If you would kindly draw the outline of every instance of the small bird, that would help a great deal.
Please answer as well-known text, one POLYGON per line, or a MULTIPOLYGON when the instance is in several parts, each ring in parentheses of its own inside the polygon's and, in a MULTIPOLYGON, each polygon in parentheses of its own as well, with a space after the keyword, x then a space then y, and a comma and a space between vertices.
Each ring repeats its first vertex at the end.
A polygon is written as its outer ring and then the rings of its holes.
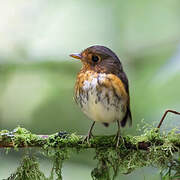
POLYGON ((91 126, 86 137, 87 142, 89 143, 89 140, 92 136, 92 130, 95 124, 95 122, 99 122, 108 127, 109 123, 117 122, 118 126, 118 130, 116 136, 116 146, 120 145, 119 144, 120 137, 120 127, 124 127, 128 121, 130 126, 132 124, 132 120, 130 108, 130 104, 129 89, 128 80, 121 63, 119 59, 114 52, 105 46, 96 45, 89 47, 80 53, 69 54, 72 57, 81 60, 83 66, 77 76, 74 91, 74 98, 76 102, 81 109, 89 118, 93 120, 92 126, 91 126))

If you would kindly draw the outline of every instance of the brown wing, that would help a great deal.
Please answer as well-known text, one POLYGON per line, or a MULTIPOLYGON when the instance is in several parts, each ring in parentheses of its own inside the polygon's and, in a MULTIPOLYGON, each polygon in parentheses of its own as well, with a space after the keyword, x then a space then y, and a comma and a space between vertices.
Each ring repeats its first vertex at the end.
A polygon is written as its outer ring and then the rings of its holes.
POLYGON ((132 123, 132 117, 130 107, 130 102, 129 89, 129 85, 127 77, 125 73, 126 72, 120 72, 118 75, 118 76, 122 81, 126 90, 126 91, 128 94, 127 110, 126 114, 122 121, 121 122, 121 126, 123 127, 125 126, 127 121, 129 121, 129 124, 131 127, 132 123))
POLYGON ((126 75, 125 75, 123 80, 115 75, 113 74, 108 74, 108 77, 111 81, 112 86, 117 96, 122 97, 126 100, 127 104, 126 109, 126 113, 122 121, 121 122, 121 126, 123 127, 125 126, 128 121, 130 126, 131 124, 132 126, 132 118, 130 108, 130 100, 129 96, 128 81, 126 77, 126 75))

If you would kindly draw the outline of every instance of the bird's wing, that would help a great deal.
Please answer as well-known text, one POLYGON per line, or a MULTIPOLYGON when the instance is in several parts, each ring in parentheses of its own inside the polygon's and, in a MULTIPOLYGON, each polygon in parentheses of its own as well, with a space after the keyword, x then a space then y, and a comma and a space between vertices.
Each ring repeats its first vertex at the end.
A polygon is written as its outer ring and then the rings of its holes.
POLYGON ((130 126, 131 124, 132 126, 132 117, 130 107, 130 103, 129 90, 127 90, 128 85, 128 83, 126 87, 120 78, 113 74, 108 74, 106 80, 104 81, 104 85, 105 83, 107 87, 108 87, 112 86, 111 87, 117 97, 123 98, 126 102, 127 106, 126 104, 126 113, 122 121, 121 122, 121 126, 124 127, 128 121, 130 126))

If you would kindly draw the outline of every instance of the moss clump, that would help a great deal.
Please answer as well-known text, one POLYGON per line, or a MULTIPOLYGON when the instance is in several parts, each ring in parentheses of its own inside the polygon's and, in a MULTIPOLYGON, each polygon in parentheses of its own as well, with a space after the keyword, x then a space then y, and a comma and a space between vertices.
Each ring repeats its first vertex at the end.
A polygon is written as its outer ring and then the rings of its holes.
POLYGON ((64 132, 58 132, 60 133, 49 136, 46 142, 46 144, 44 144, 42 148, 43 150, 43 155, 44 155, 52 160, 52 165, 51 174, 49 178, 49 179, 53 180, 54 179, 62 180, 62 170, 63 162, 69 158, 70 151, 68 147, 67 146, 67 142, 69 139, 69 143, 77 143, 78 139, 75 135, 69 135, 68 133, 64 132))
POLYGON ((17 151, 18 147, 22 147, 31 146, 38 145, 36 144, 40 141, 40 137, 34 134, 33 134, 29 131, 24 128, 18 127, 13 130, 14 131, 10 131, 4 130, 0 131, 0 142, 4 142, 3 143, 5 147, 8 146, 15 148, 17 151))
POLYGON ((104 146, 105 147, 96 148, 96 152, 95 159, 98 161, 97 166, 92 172, 92 177, 94 180, 111 179, 115 179, 118 173, 126 174, 131 173, 135 169, 147 166, 152 166, 160 169, 164 175, 164 177, 168 175, 168 176, 175 175, 179 174, 180 170, 180 164, 178 160, 180 157, 179 150, 180 152, 180 134, 177 134, 174 130, 167 134, 162 136, 157 129, 153 129, 146 131, 143 135, 134 137, 130 136, 125 136, 121 142, 120 147, 116 149, 112 147, 108 148, 104 146), (143 144, 148 145, 148 147, 144 146, 145 150, 139 149, 140 145, 142 146, 143 144))
POLYGON ((20 165, 17 169, 15 173, 14 173, 8 178, 5 180, 45 180, 47 179, 44 175, 40 170, 39 167, 39 163, 38 163, 36 158, 35 157, 31 157, 26 155, 27 156, 24 156, 22 161, 20 165))
POLYGON ((19 127, 13 130, 14 134, 13 142, 16 149, 17 148, 23 146, 23 147, 26 146, 30 145, 33 146, 39 139, 39 137, 37 135, 33 134, 29 131, 24 128, 19 127))
POLYGON ((69 155, 67 149, 62 149, 64 150, 60 149, 62 150, 56 150, 53 154, 53 156, 51 156, 53 164, 53 166, 51 172, 51 179, 56 179, 53 177, 57 176, 55 177, 59 180, 62 180, 63 179, 62 176, 62 168, 63 162, 69 158, 69 155))

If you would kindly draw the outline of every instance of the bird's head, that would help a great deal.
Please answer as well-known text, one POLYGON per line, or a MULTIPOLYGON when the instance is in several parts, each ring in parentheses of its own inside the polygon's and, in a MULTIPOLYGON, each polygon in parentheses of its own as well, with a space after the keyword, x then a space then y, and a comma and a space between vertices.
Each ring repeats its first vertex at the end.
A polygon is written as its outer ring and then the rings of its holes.
POLYGON ((111 73, 115 74, 123 71, 121 63, 119 59, 113 51, 106 47, 104 46, 97 45, 89 47, 80 53, 78 53, 70 54, 70 56, 76 59, 80 59, 83 64, 83 69, 86 70, 93 70, 97 72, 107 73, 111 73))

